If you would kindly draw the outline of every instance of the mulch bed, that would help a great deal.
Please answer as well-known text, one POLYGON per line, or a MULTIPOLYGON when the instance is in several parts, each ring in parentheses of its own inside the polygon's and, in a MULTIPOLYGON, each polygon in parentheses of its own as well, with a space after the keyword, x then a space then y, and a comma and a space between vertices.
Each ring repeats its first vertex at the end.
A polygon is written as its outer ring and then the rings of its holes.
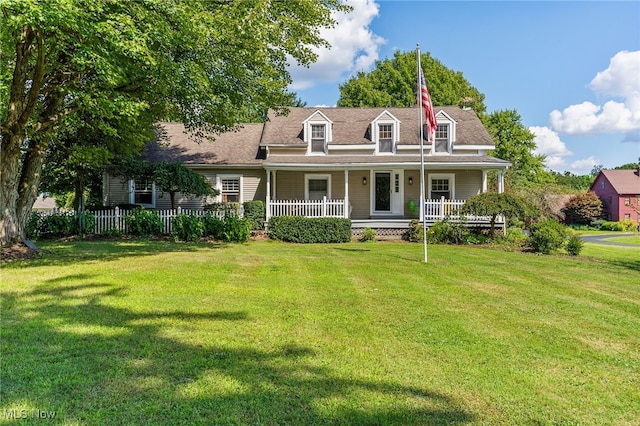
POLYGON ((22 243, 16 243, 9 246, 3 247, 0 252, 0 261, 5 262, 9 262, 21 260, 27 260, 39 257, 41 253, 41 251, 31 249, 22 243))

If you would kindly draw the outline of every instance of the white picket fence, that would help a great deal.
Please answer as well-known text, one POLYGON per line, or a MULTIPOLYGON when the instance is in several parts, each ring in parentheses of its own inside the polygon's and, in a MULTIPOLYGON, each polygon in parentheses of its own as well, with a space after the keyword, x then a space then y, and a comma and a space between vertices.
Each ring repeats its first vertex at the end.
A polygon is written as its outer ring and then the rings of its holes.
MULTIPOLYGON (((124 210, 116 207, 112 209, 93 211, 90 213, 94 216, 95 224, 93 231, 94 234, 103 234, 107 232, 118 231, 127 233, 126 218, 134 212, 131 210, 124 210)), ((186 214, 199 217, 203 217, 208 215, 223 219, 227 213, 224 211, 208 211, 192 209, 183 209, 179 206, 177 209, 159 210, 154 210, 159 216, 163 224, 163 232, 166 234, 172 234, 172 219, 181 214, 186 214)), ((235 214, 242 216, 242 208, 235 214)))

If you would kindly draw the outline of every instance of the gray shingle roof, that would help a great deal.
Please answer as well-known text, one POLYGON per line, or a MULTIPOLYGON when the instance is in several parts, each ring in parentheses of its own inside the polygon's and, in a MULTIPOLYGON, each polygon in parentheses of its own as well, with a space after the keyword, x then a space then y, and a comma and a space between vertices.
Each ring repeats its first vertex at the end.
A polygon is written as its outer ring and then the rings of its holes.
MULTIPOLYGON (((332 144, 372 144, 369 129, 370 125, 385 109, 400 121, 400 139, 399 143, 408 145, 419 144, 420 126, 419 109, 415 108, 307 108, 297 108, 291 107, 288 116, 278 116, 271 112, 263 134, 262 145, 283 144, 304 144, 303 135, 303 122, 316 111, 320 111, 333 122, 332 132, 333 136, 332 144)), ((455 142, 455 146, 474 145, 494 145, 493 141, 473 110, 464 110, 455 106, 434 107, 436 115, 441 110, 446 113, 457 122, 457 138, 455 142)))
MULTIPOLYGON (((264 146, 283 145, 303 146, 303 122, 315 112, 320 111, 333 122, 333 145, 343 145, 372 144, 369 126, 385 109, 400 121, 400 144, 419 145, 419 110, 415 108, 304 108, 291 107, 288 116, 277 116, 271 111, 267 123, 245 124, 238 131, 215 135, 213 141, 199 139, 194 135, 187 133, 181 123, 158 123, 165 136, 146 147, 144 158, 150 161, 180 161, 186 164, 213 165, 259 166, 264 163, 305 163, 316 164, 403 163, 421 161, 417 155, 401 155, 379 156, 367 155, 289 156, 273 155, 268 160, 264 160, 264 146)), ((474 111, 451 106, 435 107, 436 113, 442 110, 457 122, 457 138, 454 145, 458 148, 471 145, 494 146, 493 141, 476 115, 474 111)), ((508 162, 487 156, 452 156, 429 156, 427 162, 433 164, 479 164, 508 165, 508 162)))
POLYGON ((200 140, 193 135, 185 132, 185 127, 180 123, 159 123, 159 127, 165 132, 158 142, 147 145, 144 155, 145 159, 152 162, 165 161, 180 161, 186 164, 244 165, 258 165, 262 163, 260 144, 260 138, 263 128, 263 124, 245 124, 239 131, 214 135, 215 140, 200 140))

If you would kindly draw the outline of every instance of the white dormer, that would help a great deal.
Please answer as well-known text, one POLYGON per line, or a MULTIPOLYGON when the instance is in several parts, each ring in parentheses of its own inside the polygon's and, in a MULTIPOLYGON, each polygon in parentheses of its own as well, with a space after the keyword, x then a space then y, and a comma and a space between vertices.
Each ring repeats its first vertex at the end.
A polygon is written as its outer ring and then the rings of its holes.
POLYGON ((371 138, 375 145, 375 155, 388 155, 395 154, 397 145, 400 138, 400 120, 399 120, 386 110, 385 110, 371 122, 371 138))
POLYGON ((457 122, 443 110, 440 110, 436 115, 437 127, 435 137, 435 141, 432 147, 432 154, 437 155, 447 155, 452 153, 453 148, 456 138, 456 128, 457 122))
POLYGON ((307 154, 312 155, 326 155, 328 150, 327 146, 332 140, 332 126, 333 122, 324 114, 321 111, 317 110, 303 121, 303 130, 304 140, 307 144, 307 154))

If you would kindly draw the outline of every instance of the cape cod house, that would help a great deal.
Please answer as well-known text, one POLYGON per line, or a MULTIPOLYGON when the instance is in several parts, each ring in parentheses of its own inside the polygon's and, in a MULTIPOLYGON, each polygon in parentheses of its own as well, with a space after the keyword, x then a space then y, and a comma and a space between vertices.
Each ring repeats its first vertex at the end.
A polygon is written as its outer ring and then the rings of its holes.
MULTIPOLYGON (((417 108, 291 108, 287 116, 271 113, 265 123, 244 125, 239 131, 217 135, 215 141, 198 142, 177 123, 160 123, 164 137, 148 146, 144 155, 148 161, 181 161, 207 177, 221 192, 216 199, 177 197, 178 204, 184 208, 201 208, 204 204, 212 202, 264 200, 267 208, 267 218, 279 215, 334 216, 351 218, 354 227, 405 228, 411 218, 419 218, 423 210, 428 221, 432 222, 452 212, 471 196, 488 190, 488 173, 497 172, 498 192, 503 191, 503 173, 510 164, 487 154, 495 145, 474 111, 451 106, 435 108, 438 124, 434 143, 423 140, 426 200, 424 210, 419 208, 420 190, 420 116, 417 108)), ((165 209, 170 207, 168 195, 158 192, 152 182, 122 182, 109 176, 104 177, 104 204, 110 206, 125 203, 138 204, 153 208, 165 209)))
POLYGON ((608 220, 617 221, 628 219, 636 221, 640 227, 640 166, 635 170, 601 170, 592 184, 589 190, 596 193, 603 203, 603 208, 608 220))

